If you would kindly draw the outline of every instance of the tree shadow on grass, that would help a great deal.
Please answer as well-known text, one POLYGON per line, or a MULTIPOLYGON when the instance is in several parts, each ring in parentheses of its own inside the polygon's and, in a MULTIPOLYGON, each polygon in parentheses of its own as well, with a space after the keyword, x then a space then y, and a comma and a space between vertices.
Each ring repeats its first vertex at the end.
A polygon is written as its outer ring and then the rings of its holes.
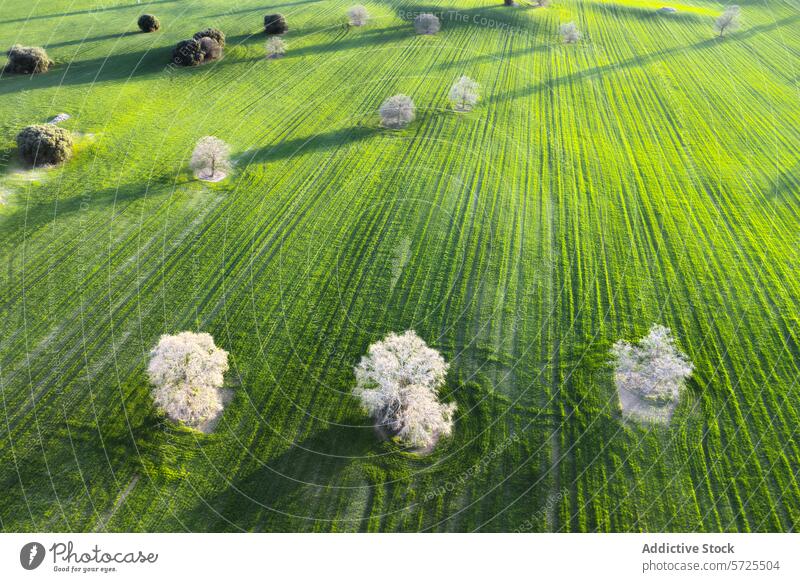
POLYGON ((197 499, 194 508, 182 519, 192 530, 211 531, 245 530, 250 531, 296 531, 311 530, 323 516, 316 517, 312 514, 317 498, 324 496, 333 498, 340 494, 339 487, 348 487, 343 495, 366 493, 364 487, 360 487, 355 477, 347 474, 347 470, 374 451, 378 446, 372 427, 333 426, 322 430, 273 458, 260 463, 252 459, 238 467, 235 474, 215 474, 215 481, 222 482, 223 488, 211 496, 197 499))
POLYGON ((117 5, 105 5, 100 9, 88 9, 69 12, 35 15, 31 15, 23 18, 19 18, 0 21, 0 25, 5 24, 21 22, 27 22, 31 20, 39 20, 53 18, 61 18, 91 14, 98 14, 114 10, 120 10, 136 8, 140 9, 150 5, 164 4, 177 2, 179 0, 147 0, 141 3, 117 5))
POLYGON ((68 64, 56 64, 55 68, 45 73, 34 75, 16 75, 0 74, 0 95, 26 90, 46 89, 54 87, 101 83, 109 81, 126 80, 133 77, 153 76, 167 71, 171 62, 172 46, 167 47, 155 47, 150 49, 72 62, 68 64))
POLYGON ((68 41, 49 43, 44 46, 47 50, 69 46, 89 44, 107 40, 120 39, 129 36, 133 36, 139 34, 139 31, 124 31, 126 32, 108 34, 91 37, 78 38, 68 41))
POLYGON ((769 183, 768 192, 777 200, 800 202, 800 163, 796 163, 793 168, 787 168, 781 169, 769 183))
POLYGON ((343 146, 362 141, 378 134, 380 130, 376 127, 362 126, 358 125, 309 136, 285 140, 242 155, 239 160, 243 165, 256 164, 292 158, 297 155, 302 155, 310 152, 329 151, 333 152, 343 146))
MULTIPOLYGON (((624 18, 632 18, 644 21, 663 22, 667 23, 672 22, 706 22, 710 24, 713 22, 714 16, 679 9, 674 13, 665 13, 659 12, 662 6, 654 7, 647 7, 627 5, 615 3, 605 2, 601 4, 591 4, 591 3, 584 5, 591 11, 603 15, 607 15, 612 14, 624 18)), ((664 0, 664 6, 670 6, 669 0, 664 0)))
POLYGON ((723 39, 713 36, 688 46, 677 47, 649 54, 641 55, 624 60, 594 67, 566 75, 530 86, 494 96, 493 101, 510 101, 525 97, 585 79, 617 72, 626 69, 641 67, 663 60, 669 56, 682 54, 692 51, 703 51, 724 43, 732 43, 741 42, 755 36, 783 26, 788 26, 800 20, 800 15, 793 15, 776 22, 752 27, 723 39))
MULTIPOLYGON (((348 30, 343 26, 334 25, 309 28, 289 32, 283 37, 289 46, 287 53, 281 60, 286 60, 353 49, 371 50, 405 38, 409 39, 413 37, 413 31, 406 26, 394 26, 380 29, 348 30), (308 36, 322 32, 334 32, 338 30, 340 34, 326 42, 297 48, 292 45, 308 36)), ((262 44, 270 37, 261 31, 233 36, 226 38, 227 46, 245 46, 257 43, 262 44)), ((257 57, 258 61, 265 57, 257 57)), ((242 60, 255 60, 251 58, 242 60)))
POLYGON ((210 15, 209 18, 215 18, 224 17, 236 14, 241 14, 255 12, 261 12, 265 15, 273 13, 278 9, 301 5, 317 3, 323 2, 325 0, 295 0, 276 4, 271 4, 268 6, 260 6, 228 11, 221 13, 210 15))
MULTIPOLYGON (((0 219, 0 223, 4 232, 2 247, 14 247, 21 244, 35 232, 44 227, 51 226, 58 221, 67 219, 79 212, 86 210, 93 212, 115 206, 120 213, 124 206, 146 196, 150 188, 162 182, 156 178, 147 182, 126 184, 97 191, 77 192, 72 196, 55 200, 51 199, 39 202, 29 201, 18 209, 0 219)), ((168 176, 170 190, 180 184, 173 184, 175 176, 168 176)), ((27 196, 24 192, 18 196, 27 196)))
POLYGON ((300 58, 306 56, 357 49, 368 51, 385 46, 402 39, 409 39, 413 37, 413 32, 407 27, 399 25, 372 31, 353 31, 345 32, 345 28, 341 29, 344 34, 328 42, 292 49, 291 44, 285 58, 289 59, 300 58))

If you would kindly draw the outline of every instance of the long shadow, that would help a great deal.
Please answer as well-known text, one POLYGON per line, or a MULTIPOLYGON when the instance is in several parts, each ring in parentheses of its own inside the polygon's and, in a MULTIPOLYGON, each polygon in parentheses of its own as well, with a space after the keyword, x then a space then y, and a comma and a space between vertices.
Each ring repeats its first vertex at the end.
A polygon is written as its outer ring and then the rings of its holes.
POLYGON ((539 44, 537 45, 515 49, 511 51, 504 53, 500 56, 483 54, 471 56, 459 61, 452 61, 439 63, 434 67, 439 70, 460 67, 464 67, 473 66, 479 63, 486 62, 493 62, 500 63, 505 59, 511 58, 519 56, 532 55, 535 53, 546 52, 552 49, 552 46, 547 44, 539 44))
POLYGON ((23 90, 30 90, 86 84, 101 83, 108 81, 124 80, 134 76, 154 75, 166 70, 171 60, 172 46, 161 46, 139 51, 119 54, 71 62, 67 65, 58 64, 49 72, 32 76, 4 74, 0 75, 0 95, 23 90))
POLYGON ((688 46, 677 47, 654 53, 634 57, 614 63, 594 67, 563 76, 528 87, 509 92, 493 97, 494 102, 513 100, 525 97, 588 78, 607 74, 629 68, 640 67, 662 60, 672 55, 684 53, 690 51, 702 51, 723 43, 731 42, 736 43, 785 25, 787 26, 800 20, 800 15, 793 15, 776 22, 752 27, 723 39, 713 36, 688 46))
POLYGON ((410 24, 414 17, 421 13, 432 13, 439 17, 443 31, 452 27, 493 28, 497 29, 510 28, 516 30, 521 30, 530 25, 536 25, 537 21, 525 18, 525 15, 534 13, 539 9, 529 6, 506 7, 499 1, 491 4, 462 9, 458 8, 447 8, 435 5, 399 5, 393 2, 383 2, 396 11, 396 15, 410 24))
MULTIPOLYGON (((86 208, 86 193, 78 190, 73 196, 40 202, 32 201, 21 208, 5 216, 0 218, 0 224, 4 233, 3 240, 0 247, 11 248, 23 243, 25 238, 30 237, 32 233, 57 221, 64 219, 86 208)), ((89 209, 94 210, 115 205, 121 206, 134 201, 144 196, 148 189, 148 185, 144 183, 131 183, 124 185, 91 192, 89 209)), ((157 180, 152 180, 150 186, 162 183, 157 180)))
POLYGON ((284 58, 289 59, 354 49, 359 49, 367 51, 379 46, 386 45, 404 38, 412 38, 413 34, 409 27, 399 26, 381 29, 379 34, 372 33, 365 31, 363 35, 361 31, 355 32, 348 32, 344 38, 337 38, 328 43, 312 45, 290 50, 284 58))
MULTIPOLYGON (((194 531, 224 531, 240 528, 247 531, 299 531, 312 529, 315 521, 311 514, 314 497, 325 495, 336 496, 336 490, 330 487, 353 485, 347 482, 343 474, 349 466, 381 447, 371 427, 362 428, 335 426, 321 431, 262 464, 252 460, 239 466, 234 474, 226 474, 227 486, 215 494, 198 500, 187 516, 180 516, 194 531), (297 518, 285 514, 295 511, 297 518)), ((357 496, 358 489, 347 490, 357 496)), ((224 476, 219 476, 216 481, 222 481, 224 476)), ((258 444, 251 449, 257 450, 258 444)))
POLYGON ((278 4, 271 4, 268 6, 261 6, 229 11, 217 14, 209 15, 209 18, 216 18, 223 17, 235 14, 241 14, 255 12, 261 12, 265 15, 273 13, 276 9, 289 7, 293 6, 323 2, 325 0, 296 0, 291 2, 286 2, 278 4))
POLYGON ((88 44, 107 40, 118 39, 128 36, 132 36, 138 34, 143 34, 138 31, 124 31, 126 32, 107 34, 93 37, 81 38, 61 42, 49 43, 45 45, 45 49, 51 49, 69 46, 88 44))
MULTIPOLYGON (((603 15, 613 14, 626 18, 632 18, 645 21, 660 22, 684 22, 688 21, 713 23, 714 16, 700 14, 695 12, 683 11, 679 10, 675 13, 660 13, 658 8, 635 6, 604 2, 601 4, 586 4, 585 7, 593 12, 603 15)), ((669 1, 665 1, 665 6, 669 5, 669 1)))
POLYGON ((777 175, 774 180, 770 181, 769 191, 777 198, 788 200, 795 202, 800 201, 800 163, 796 163, 793 168, 787 169, 782 169, 777 175))
POLYGON ((272 145, 266 146, 255 151, 241 156, 240 160, 247 164, 255 164, 267 162, 272 162, 283 159, 288 159, 296 155, 326 150, 334 150, 345 145, 365 140, 378 133, 377 128, 361 126, 354 126, 315 135, 282 141, 272 145))
POLYGON ((26 22, 32 20, 39 20, 53 18, 60 18, 90 14, 98 14, 109 11, 116 10, 122 10, 130 8, 142 8, 149 5, 163 4, 176 2, 178 0, 150 0, 141 3, 120 5, 105 6, 101 9, 88 9, 70 12, 55 13, 38 15, 0 21, 0 25, 19 22, 26 22))

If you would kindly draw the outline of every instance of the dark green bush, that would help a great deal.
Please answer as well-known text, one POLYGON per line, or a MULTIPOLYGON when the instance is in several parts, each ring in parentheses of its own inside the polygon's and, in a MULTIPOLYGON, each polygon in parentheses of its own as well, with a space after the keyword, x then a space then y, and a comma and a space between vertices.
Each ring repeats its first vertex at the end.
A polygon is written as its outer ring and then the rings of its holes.
POLYGON ((5 67, 5 71, 10 73, 25 74, 29 74, 46 72, 54 63, 49 58, 45 50, 39 47, 24 47, 20 45, 14 45, 7 51, 8 61, 5 67))
POLYGON ((279 14, 272 14, 264 16, 264 26, 266 34, 274 35, 285 34, 288 30, 288 25, 283 15, 279 14))
POLYGON ((153 15, 149 14, 144 14, 139 17, 137 24, 140 30, 147 33, 156 31, 160 29, 160 23, 157 17, 153 15))
POLYGON ((194 39, 187 39, 179 42, 174 49, 172 55, 172 60, 176 65, 185 66, 196 66, 202 63, 204 59, 204 54, 199 41, 194 39))
POLYGON ((220 48, 225 48, 225 34, 221 30, 214 28, 208 28, 194 34, 193 38, 198 41, 205 37, 212 38, 219 44, 220 48))
POLYGON ((69 132, 63 128, 50 124, 45 125, 34 125, 26 127, 17 135, 16 140, 20 156, 24 161, 34 166, 59 164, 72 157, 73 141, 69 132))
POLYGON ((204 57, 204 61, 214 60, 220 58, 222 54, 222 48, 216 40, 210 37, 201 37, 199 40, 204 57))

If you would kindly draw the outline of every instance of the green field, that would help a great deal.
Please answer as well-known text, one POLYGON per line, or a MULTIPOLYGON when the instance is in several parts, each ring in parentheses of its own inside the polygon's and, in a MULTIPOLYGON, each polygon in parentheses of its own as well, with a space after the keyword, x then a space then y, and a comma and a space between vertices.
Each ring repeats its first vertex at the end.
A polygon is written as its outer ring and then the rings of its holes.
POLYGON ((0 45, 43 45, 57 65, 44 75, 0 77, 0 530, 12 531, 795 531, 800 525, 800 6, 797 0, 741 0, 743 28, 721 41, 712 24, 724 6, 713 1, 557 0, 548 9, 504 8, 499 0, 365 1, 374 21, 366 28, 343 27, 350 0, 224 1, 0 0, 0 45), (445 397, 459 403, 454 435, 424 457, 379 440, 352 394, 353 367, 372 341, 412 327, 451 363, 445 397), (162 333, 208 331, 232 356, 228 384, 236 392, 215 432, 207 435, 166 422, 153 406, 145 370, 149 351, 162 333), (622 420, 607 352, 616 339, 641 337, 656 322, 670 327, 697 368, 669 426, 638 425, 622 420), (16 159, 15 134, 65 111, 78 144, 75 158, 59 169, 25 170, 16 159), (225 182, 195 181, 186 163, 197 139, 210 133, 231 144, 237 167, 225 182), (167 67, 174 43, 210 25, 228 36, 224 59, 191 70, 167 67), (376 109, 395 92, 413 97, 418 117, 405 131, 382 130, 376 109), (463 73, 482 83, 483 100, 470 114, 453 113, 446 102, 449 87, 463 73), (261 20, 270 12, 287 15, 286 57, 266 61, 261 20), (438 36, 415 36, 407 15, 423 11, 444 12, 438 36), (559 42, 558 25, 575 20, 584 36, 576 46, 559 42), (144 11, 159 16, 161 31, 139 34, 135 20, 144 11), (664 3, 679 9, 672 17, 655 13, 664 3))

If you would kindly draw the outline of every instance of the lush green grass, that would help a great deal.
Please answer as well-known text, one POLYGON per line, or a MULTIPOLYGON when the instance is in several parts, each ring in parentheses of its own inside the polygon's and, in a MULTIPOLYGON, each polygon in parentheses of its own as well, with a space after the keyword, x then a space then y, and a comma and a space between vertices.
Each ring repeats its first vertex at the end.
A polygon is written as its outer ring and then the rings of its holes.
POLYGON ((537 531, 792 530, 799 524, 800 230, 799 96, 800 16, 796 0, 741 2, 746 26, 723 42, 713 38, 714 2, 690 0, 671 18, 653 14, 662 2, 560 0, 548 9, 510 9, 480 0, 366 2, 375 20, 365 29, 342 27, 347 1, 232 2, 213 0, 110 3, 97 0, 0 1, 1 42, 44 45, 58 65, 44 76, 0 78, 0 230, 0 396, 0 524, 3 530, 509 530, 521 527, 537 531), (351 395, 352 367, 372 340, 412 327, 452 363, 447 395, 460 405, 455 435, 423 459, 378 441, 351 395), (164 424, 150 402, 144 366, 158 335, 185 329, 208 330, 232 356, 230 382, 237 393, 213 436, 164 424), (672 328, 697 369, 670 427, 634 426, 621 421, 606 353, 613 340, 642 335, 656 321, 672 328), (21 127, 65 111, 74 117, 63 125, 80 134, 78 156, 61 169, 20 173, 12 140, 21 127), (209 133, 228 141, 236 153, 237 169, 227 181, 211 185, 194 181, 185 166, 195 140, 209 133), (225 59, 193 70, 166 69, 173 44, 210 24, 228 33, 225 59), (379 129, 376 109, 384 98, 401 91, 415 98, 419 119, 398 133, 379 129), (263 59, 262 17, 276 10, 289 18, 288 55, 274 62, 263 59), (481 106, 465 116, 447 110, 446 91, 461 73, 477 79, 485 90, 481 106), (429 7, 452 12, 436 37, 416 37, 402 15, 429 7), (558 24, 576 20, 585 39, 573 47, 558 43, 558 24), (158 15, 164 28, 155 34, 137 34, 135 20, 144 10, 158 15))

